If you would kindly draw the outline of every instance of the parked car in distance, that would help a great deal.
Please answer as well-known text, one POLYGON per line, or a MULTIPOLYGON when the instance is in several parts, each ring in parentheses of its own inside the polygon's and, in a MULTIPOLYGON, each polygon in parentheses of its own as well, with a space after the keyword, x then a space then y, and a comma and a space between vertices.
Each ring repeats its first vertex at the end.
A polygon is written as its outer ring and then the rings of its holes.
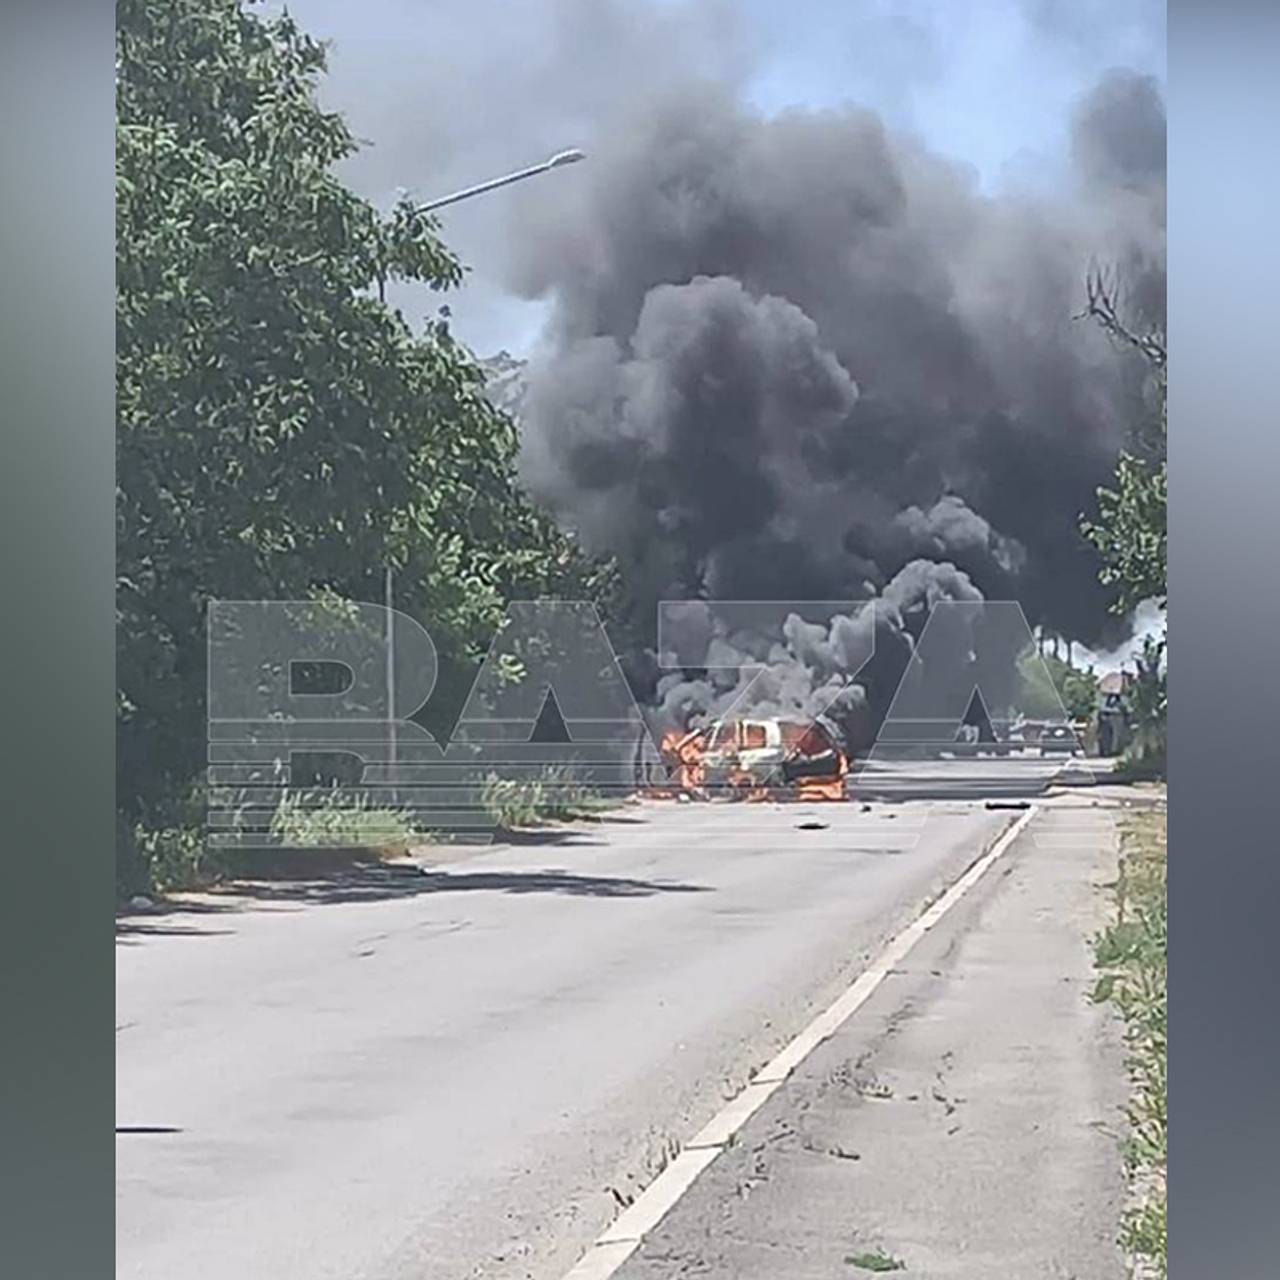
POLYGON ((1060 753, 1075 754, 1079 749, 1079 742, 1070 724, 1060 722, 1046 725, 1039 736, 1039 747, 1041 756, 1060 753))

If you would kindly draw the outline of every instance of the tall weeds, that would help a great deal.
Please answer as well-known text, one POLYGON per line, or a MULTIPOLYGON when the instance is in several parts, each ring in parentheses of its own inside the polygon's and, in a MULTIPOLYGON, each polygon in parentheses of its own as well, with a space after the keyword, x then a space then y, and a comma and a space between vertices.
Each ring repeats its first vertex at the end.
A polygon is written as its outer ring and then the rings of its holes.
POLYGON ((1112 1002, 1124 1018, 1131 1092, 1128 1108, 1129 1130, 1124 1152, 1132 1193, 1123 1221, 1123 1243, 1131 1258, 1136 1280, 1167 1275, 1167 814, 1161 810, 1134 817, 1123 829, 1115 922, 1097 939, 1095 959, 1101 974, 1094 991, 1095 1000, 1112 1002))

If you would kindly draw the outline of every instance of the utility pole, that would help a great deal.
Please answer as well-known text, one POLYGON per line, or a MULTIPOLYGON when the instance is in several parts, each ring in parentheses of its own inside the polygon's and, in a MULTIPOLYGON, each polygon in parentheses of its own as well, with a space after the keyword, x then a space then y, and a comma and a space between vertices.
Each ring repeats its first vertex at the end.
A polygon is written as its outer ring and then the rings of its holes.
MULTIPOLYGON (((394 781, 397 750, 395 723, 395 657, 393 607, 393 568, 388 564, 384 571, 384 600, 386 616, 386 671, 388 747, 389 775, 394 781)), ((388 806, 394 808, 394 796, 388 806)))

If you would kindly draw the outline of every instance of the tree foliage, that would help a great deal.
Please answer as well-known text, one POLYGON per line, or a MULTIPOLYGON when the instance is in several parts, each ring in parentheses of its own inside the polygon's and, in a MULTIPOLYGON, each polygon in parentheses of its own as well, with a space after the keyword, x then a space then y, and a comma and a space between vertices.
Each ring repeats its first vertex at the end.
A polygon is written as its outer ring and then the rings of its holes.
MULTIPOLYGON (((1162 608, 1167 607, 1167 352, 1164 333, 1157 328, 1138 329, 1121 318, 1113 280, 1096 271, 1087 279, 1088 314, 1116 341, 1139 353, 1149 368, 1154 413, 1133 432, 1133 447, 1118 458, 1115 486, 1099 490, 1099 516, 1096 522, 1083 522, 1084 533, 1103 555, 1102 582, 1118 587, 1115 610, 1125 614, 1144 601, 1154 601, 1162 608)), ((1136 658, 1136 676, 1125 698, 1133 738, 1127 752, 1130 762, 1163 773, 1167 752, 1167 708, 1166 638, 1146 637, 1141 655, 1136 658)))
POLYGON ((1020 692, 1018 706, 1027 714, 1035 718, 1057 718, 1064 710, 1071 719, 1090 719, 1098 708, 1098 680, 1092 671, 1083 670, 1049 654, 1041 656, 1033 648, 1019 662, 1020 692))
POLYGON ((343 120, 316 103, 325 52, 287 17, 260 17, 239 0, 120 0, 117 9, 118 756, 120 801, 135 818, 169 802, 198 772, 204 757, 205 606, 210 598, 305 599, 327 591, 354 599, 378 599, 384 565, 396 566, 398 606, 424 620, 442 653, 442 681, 467 669, 500 621, 503 600, 514 595, 597 594, 609 584, 520 493, 514 481, 514 424, 485 400, 481 369, 439 319, 417 333, 381 300, 386 281, 401 278, 441 291, 459 284, 464 269, 437 237, 434 222, 404 203, 385 215, 344 187, 332 170, 357 147, 343 120))
POLYGON ((1163 774, 1167 756, 1167 730, 1168 700, 1166 654, 1167 645, 1164 637, 1144 637, 1142 652, 1135 658, 1135 673, 1125 698, 1126 710, 1132 734, 1131 742, 1126 754, 1130 764, 1150 768, 1163 774))
POLYGON ((1140 355, 1148 366, 1153 413, 1134 432, 1132 446, 1119 457, 1114 485, 1098 490, 1099 510, 1097 520, 1083 522, 1083 531, 1102 556, 1101 582, 1117 589, 1114 611, 1126 614, 1143 601, 1154 600, 1163 608, 1167 603, 1167 353, 1164 335, 1159 329, 1138 330, 1120 317, 1114 282, 1101 272, 1093 272, 1087 280, 1087 314, 1117 342, 1140 355))

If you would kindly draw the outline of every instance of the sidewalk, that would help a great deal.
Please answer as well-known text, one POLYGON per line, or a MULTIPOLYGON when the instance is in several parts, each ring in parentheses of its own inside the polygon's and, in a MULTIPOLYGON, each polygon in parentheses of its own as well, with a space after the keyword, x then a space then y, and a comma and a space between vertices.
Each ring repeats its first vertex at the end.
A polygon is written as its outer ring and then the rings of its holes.
POLYGON ((1093 975, 1089 940, 1104 923, 1105 885, 1116 876, 1115 810, 1087 805, 1043 808, 1005 856, 914 950, 844 1027, 815 1051, 753 1118, 616 1274, 619 1280, 815 1280, 880 1272, 955 1280, 1121 1280, 1125 1270, 1116 1239, 1124 1188, 1119 1149, 1126 1092, 1119 1027, 1110 1012, 1087 1001, 1093 975))

